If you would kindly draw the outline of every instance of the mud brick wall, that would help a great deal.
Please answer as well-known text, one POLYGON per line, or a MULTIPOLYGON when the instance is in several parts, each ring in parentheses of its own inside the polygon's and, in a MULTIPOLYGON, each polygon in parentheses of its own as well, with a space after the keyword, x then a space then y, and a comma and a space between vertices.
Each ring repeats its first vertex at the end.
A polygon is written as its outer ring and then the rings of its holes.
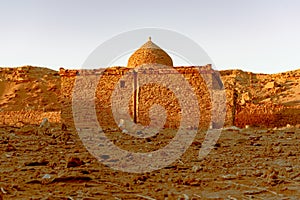
MULTIPOLYGON (((200 128, 207 128, 211 122, 214 127, 221 127, 219 116, 226 111, 224 126, 229 126, 234 125, 240 127, 245 127, 246 125, 264 127, 280 127, 288 124, 295 125, 300 123, 299 116, 299 108, 291 108, 281 105, 274 104, 270 102, 257 104, 250 102, 244 105, 240 105, 239 98, 234 102, 234 90, 225 84, 226 94, 226 101, 222 97, 222 92, 220 84, 218 80, 213 77, 218 73, 205 66, 198 67, 174 67, 185 79, 191 85, 199 103, 200 115, 200 120, 199 122, 200 128), (221 107, 215 110, 214 118, 212 118, 212 101, 218 104, 226 104, 225 108, 221 107)), ((62 121, 70 126, 74 127, 72 108, 72 94, 76 76, 94 76, 95 80, 97 76, 101 76, 95 92, 95 101, 97 117, 101 127, 116 129, 118 128, 112 112, 112 103, 125 110, 118 110, 119 114, 123 112, 129 112, 133 118, 133 92, 126 102, 123 101, 122 97, 125 93, 125 89, 133 91, 133 71, 125 67, 112 67, 114 68, 81 71, 71 70, 67 71, 63 70, 60 71, 62 83, 62 121), (117 89, 119 96, 112 96, 117 89)), ((138 92, 138 112, 137 121, 144 125, 150 124, 149 110, 153 104, 158 104, 165 108, 167 112, 167 120, 164 127, 174 128, 179 126, 181 120, 181 116, 179 103, 173 91, 158 84, 147 84, 142 87, 142 82, 152 78, 156 78, 162 81, 173 78, 172 72, 155 68, 157 70, 151 70, 141 71, 137 73, 137 78, 141 85, 138 92)), ((241 96, 237 90, 237 99, 241 96)), ((85 89, 81 88, 83 95, 85 89)), ((187 111, 192 115, 192 111, 187 111)), ((239 78, 236 83, 239 84, 239 78)), ((176 81, 176 76, 173 80, 176 81)))
POLYGON ((72 111, 72 97, 73 89, 75 82, 75 80, 78 70, 66 70, 62 68, 61 68, 59 72, 61 79, 61 96, 60 100, 61 106, 61 122, 70 126, 68 127, 74 127, 74 123, 72 111))
POLYGON ((27 124, 37 125, 41 123, 44 118, 48 118, 49 122, 52 123, 60 123, 61 121, 61 112, 52 112, 34 111, 30 111, 26 110, 22 111, 6 111, 0 112, 0 124, 2 125, 17 126, 21 126, 27 124))
MULTIPOLYGON (((116 68, 111 68, 105 69, 102 73, 101 71, 101 76, 99 81, 97 85, 97 89, 95 93, 96 98, 95 100, 96 106, 96 110, 98 121, 101 127, 110 128, 117 128, 117 124, 120 122, 115 122, 112 110, 112 100, 116 103, 118 103, 119 98, 112 98, 113 93, 116 87, 120 84, 119 82, 120 78, 126 74, 129 70, 129 68, 124 68, 114 67, 116 68)), ((132 80, 128 80, 129 81, 125 83, 124 87, 129 88, 127 89, 132 90, 133 86, 132 85, 132 80)), ((125 107, 125 112, 131 111, 130 110, 129 103, 128 101, 128 106, 124 105, 119 105, 119 107, 125 107)), ((119 90, 120 93, 123 90, 119 90)), ((119 95, 122 96, 122 94, 119 95)), ((129 78, 130 79, 130 75, 129 78)))
POLYGON ((273 124, 277 126, 275 127, 280 127, 288 125, 286 124, 295 125, 300 124, 300 106, 296 106, 290 107, 288 106, 278 112, 276 112, 276 123, 273 124))
MULTIPOLYGON (((145 84, 146 83, 152 80, 157 80, 163 83, 167 83, 169 79, 171 84, 181 82, 181 75, 183 75, 184 79, 193 89, 192 94, 196 95, 198 102, 198 106, 200 109, 200 120, 199 124, 202 128, 206 128, 209 126, 211 117, 210 113, 211 105, 210 98, 210 94, 203 79, 196 68, 175 68, 175 74, 173 70, 161 69, 157 69, 152 71, 148 70, 138 73, 138 81, 140 85, 145 85, 140 88, 139 92, 138 117, 138 121, 147 126, 150 123, 149 112, 151 105, 158 104, 165 108, 167 115, 167 119, 165 127, 174 128, 179 127, 182 120, 181 109, 178 98, 173 91, 168 88, 170 86, 166 85, 165 87, 159 84, 145 84)), ((188 106, 187 114, 192 117, 185 119, 191 125, 193 118, 197 113, 193 113, 195 109, 191 106, 188 106)), ((191 95, 189 91, 183 85, 176 88, 184 97, 191 95)), ((182 103, 188 105, 187 99, 183 97, 182 103)))
POLYGON ((267 103, 265 104, 249 104, 239 111, 237 111, 236 118, 236 126, 241 127, 245 127, 245 125, 247 125, 259 127, 282 127, 288 125, 286 124, 295 125, 300 123, 299 113, 300 115, 300 108, 292 108, 286 107, 282 105, 276 105, 272 103, 267 103))
MULTIPOLYGON (((126 110, 119 110, 120 112, 129 112, 133 118, 133 92, 124 107, 124 100, 122 96, 125 91, 133 91, 133 71, 128 68, 122 67, 113 67, 113 68, 93 70, 88 70, 78 71, 61 69, 60 72, 62 84, 62 122, 70 126, 74 126, 72 108, 72 95, 76 76, 92 76, 96 81, 96 76, 101 77, 97 85, 97 89, 95 92, 95 101, 97 117, 101 127, 116 128, 118 122, 114 122, 114 117, 112 111, 112 103, 118 107, 122 107, 126 110), (118 91, 117 97, 112 95, 116 94, 116 91, 118 91)), ((216 125, 221 120, 217 118, 211 119, 211 95, 213 95, 213 100, 225 103, 223 99, 218 98, 218 92, 221 87, 219 81, 214 81, 213 76, 214 71, 207 67, 175 67, 174 69, 178 71, 192 87, 193 91, 197 98, 200 111, 200 119, 199 123, 200 127, 206 129, 210 124, 212 119, 216 125), (212 87, 214 92, 211 92, 212 87)), ((180 108, 178 100, 171 90, 158 84, 151 83, 140 87, 138 93, 138 112, 137 121, 144 125, 150 124, 149 111, 151 105, 158 104, 165 108, 167 112, 167 120, 164 126, 174 128, 179 126, 181 119, 180 108)), ((139 71, 137 75, 140 83, 154 77, 163 81, 174 76, 164 69, 153 70, 139 71)), ((231 112, 227 112, 226 117, 225 125, 230 125, 232 121, 231 117, 231 112)), ((232 105, 226 103, 226 111, 232 109, 232 105)), ((187 112, 193 116, 192 109, 187 112)), ((214 112, 224 112, 224 110, 217 110, 214 112)), ((84 94, 84 88, 80 88, 84 94)), ((89 78, 90 82, 93 78, 89 78)))

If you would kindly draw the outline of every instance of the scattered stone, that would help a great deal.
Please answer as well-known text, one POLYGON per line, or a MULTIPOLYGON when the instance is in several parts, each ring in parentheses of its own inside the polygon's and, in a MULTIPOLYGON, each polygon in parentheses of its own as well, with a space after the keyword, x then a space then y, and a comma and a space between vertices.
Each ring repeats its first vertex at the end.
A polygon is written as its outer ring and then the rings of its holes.
POLYGON ((50 179, 51 177, 51 175, 50 174, 46 174, 41 178, 44 179, 50 179))
POLYGON ((221 179, 224 180, 232 180, 237 178, 237 176, 233 174, 229 174, 225 175, 221 175, 221 179))
POLYGON ((81 158, 74 157, 70 157, 67 163, 67 166, 66 167, 68 168, 72 167, 76 167, 84 164, 84 162, 79 159, 81 158))
POLYGON ((252 174, 257 177, 261 177, 263 174, 264 173, 260 170, 257 170, 252 174))
POLYGON ((90 177, 86 176, 61 176, 63 177, 58 177, 53 179, 51 182, 51 183, 66 182, 84 181, 89 181, 94 180, 90 177))
POLYGON ((240 131, 241 129, 235 126, 229 126, 231 127, 227 127, 223 128, 223 130, 230 131, 240 131))
POLYGON ((26 184, 42 184, 42 181, 34 179, 35 180, 32 180, 26 181, 26 184))
POLYGON ((39 127, 40 128, 49 128, 50 126, 50 124, 48 118, 44 118, 41 123, 39 127))
POLYGON ((202 170, 204 168, 202 166, 194 165, 192 168, 192 172, 196 173, 202 170))
POLYGON ((48 118, 44 118, 41 123, 39 127, 38 132, 40 134, 44 134, 49 135, 50 133, 50 121, 49 123, 48 118))
POLYGON ((192 177, 185 177, 183 181, 184 186, 185 185, 192 186, 200 186, 201 184, 201 180, 196 179, 192 177))
POLYGON ((25 166, 45 166, 50 162, 46 160, 42 160, 40 161, 36 161, 24 163, 25 166))
POLYGON ((285 170, 286 168, 286 172, 293 172, 293 168, 291 167, 286 167, 285 170))
POLYGON ((246 92, 242 94, 241 101, 241 105, 243 105, 247 102, 249 102, 251 98, 249 92, 246 92))
POLYGON ((5 194, 7 194, 7 190, 6 192, 5 189, 2 187, 0 188, 2 193, 5 194))

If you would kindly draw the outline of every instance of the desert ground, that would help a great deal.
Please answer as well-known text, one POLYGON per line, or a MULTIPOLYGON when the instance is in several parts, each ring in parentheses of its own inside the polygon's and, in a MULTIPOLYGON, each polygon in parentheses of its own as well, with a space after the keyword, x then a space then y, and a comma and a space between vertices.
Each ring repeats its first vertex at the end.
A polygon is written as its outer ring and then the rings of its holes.
MULTIPOLYGON (((146 173, 138 174, 116 171, 102 164, 88 152, 74 131, 70 130, 62 131, 58 124, 53 124, 47 132, 39 131, 39 126, 27 125, 21 128, 11 127, 1 127, 1 158, 1 195, 3 199, 300 199, 300 164, 299 160, 300 152, 300 129, 295 127, 281 128, 276 130, 268 129, 242 129, 230 128, 224 129, 220 138, 208 156, 201 160, 196 159, 203 138, 199 137, 192 144, 185 154, 171 165, 163 169, 146 173)), ((134 145, 135 141, 117 141, 122 146, 134 145)), ((172 135, 172 130, 168 130, 169 134, 165 134, 165 140, 171 139, 167 136, 172 135)))
MULTIPOLYGON (((87 200, 100 199, 142 199, 146 200, 161 199, 294 199, 300 199, 300 122, 298 117, 300 100, 300 70, 271 75, 256 75, 250 88, 246 78, 247 73, 238 70, 221 73, 227 89, 233 86, 231 76, 235 73, 235 88, 241 94, 238 98, 238 102, 241 107, 249 105, 246 103, 277 103, 288 107, 291 119, 280 126, 272 127, 265 127, 251 126, 247 127, 231 126, 222 128, 222 134, 206 158, 199 159, 198 154, 204 139, 206 130, 199 130, 195 139, 191 145, 181 157, 165 168, 145 173, 130 173, 114 170, 103 164, 90 154, 80 139, 75 127, 66 127, 58 121, 50 121, 46 126, 40 125, 41 121, 30 123, 26 121, 0 120, 0 199, 67 199, 72 200, 83 199, 87 200)), ((44 112, 60 110, 60 86, 58 72, 44 68, 25 67, 17 69, 1 68, 0 79, 0 114, 24 110, 31 110, 44 112)), ((133 151, 152 151, 160 148, 170 142, 177 130, 165 129, 162 137, 153 137, 141 144, 139 140, 127 140, 119 129, 107 129, 105 134, 109 135, 114 144, 121 148, 133 151)))

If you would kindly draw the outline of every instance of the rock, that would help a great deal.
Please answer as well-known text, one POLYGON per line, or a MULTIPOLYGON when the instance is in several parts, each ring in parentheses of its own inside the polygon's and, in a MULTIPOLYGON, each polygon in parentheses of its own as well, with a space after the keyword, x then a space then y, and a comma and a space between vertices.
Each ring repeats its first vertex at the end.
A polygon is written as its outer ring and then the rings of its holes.
POLYGON ((271 98, 267 98, 261 101, 263 103, 267 103, 272 101, 272 99, 271 98))
POLYGON ((185 185, 192 186, 200 186, 201 184, 201 180, 196 179, 192 177, 185 177, 183 181, 184 186, 185 185))
POLYGON ((78 158, 74 157, 70 157, 67 163, 67 167, 66 165, 67 168, 74 167, 76 167, 84 164, 85 163, 78 158))
POLYGON ((226 175, 222 175, 221 178, 223 180, 232 180, 237 178, 237 176, 233 174, 228 174, 226 175))
POLYGON ((51 182, 52 183, 56 183, 65 182, 63 183, 78 181, 82 182, 83 181, 89 181, 94 180, 91 177, 87 176, 61 176, 63 177, 58 177, 53 179, 51 182))
POLYGON ((189 196, 187 194, 183 194, 179 197, 178 198, 178 199, 183 200, 189 200, 189 196))
POLYGON ((39 127, 40 128, 49 128, 50 126, 50 124, 48 118, 44 118, 41 123, 39 127))
POLYGON ((244 100, 246 102, 251 100, 251 98, 249 92, 246 92, 242 94, 242 100, 244 100))
POLYGON ((271 81, 273 82, 269 82, 263 87, 266 89, 270 89, 275 88, 277 84, 275 83, 277 82, 271 81))
POLYGON ((284 78, 278 77, 280 78, 275 81, 280 84, 284 84, 288 81, 284 78))
POLYGON ((50 125, 50 124, 48 120, 48 118, 44 118, 41 123, 39 127, 38 132, 40 134, 50 134, 50 129, 49 131, 50 125))
POLYGON ((46 174, 41 178, 44 179, 50 179, 51 178, 50 174, 46 174))
POLYGON ((227 127, 223 128, 223 130, 230 131, 240 131, 241 129, 235 126, 229 126, 231 127, 227 127))
POLYGON ((35 161, 24 163, 25 166, 45 166, 50 162, 46 160, 41 159, 43 160, 39 161, 35 161))
POLYGON ((240 105, 245 105, 246 103, 247 102, 243 99, 241 99, 240 105))
POLYGON ((286 167, 286 172, 293 172, 293 168, 291 167, 286 167))
POLYGON ((195 165, 192 167, 192 171, 195 173, 196 173, 202 170, 204 168, 201 166, 195 165))
POLYGON ((257 177, 261 177, 263 174, 264 173, 260 170, 257 170, 252 174, 257 177))

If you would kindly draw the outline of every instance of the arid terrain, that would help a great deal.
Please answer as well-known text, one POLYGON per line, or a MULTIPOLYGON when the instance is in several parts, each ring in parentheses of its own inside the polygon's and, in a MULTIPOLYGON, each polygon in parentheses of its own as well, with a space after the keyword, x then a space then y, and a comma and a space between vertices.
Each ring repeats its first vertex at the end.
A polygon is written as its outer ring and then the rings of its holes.
MULTIPOLYGON (((18 68, 0 68, 0 146, 0 199, 87 199, 186 199, 300 199, 300 96, 300 70, 268 75, 264 74, 256 74, 239 70, 220 71, 226 90, 237 92, 237 107, 236 126, 224 127, 221 136, 208 155, 203 159, 198 159, 198 154, 205 136, 206 130, 199 130, 197 136, 188 150, 172 164, 162 169, 151 172, 138 174, 119 171, 114 170, 102 164, 88 152, 79 137, 75 128, 63 125, 59 116, 62 100, 60 76, 58 72, 45 68, 27 66, 18 68), (262 120, 255 111, 259 105, 264 109, 280 108, 280 112, 276 114, 276 118, 265 119, 261 126, 257 120, 262 120), (49 118, 50 123, 41 124, 43 117, 37 118, 35 113, 53 112, 53 118, 49 118), (27 116, 13 116, 18 114, 27 116), (268 120, 273 121, 268 125, 268 120)), ((162 137, 152 137, 140 145, 139 140, 127 140, 123 133, 116 129, 106 129, 105 134, 109 135, 116 146, 135 152, 142 151, 146 152, 156 150, 167 144, 174 136, 177 130, 165 129, 162 137)))

